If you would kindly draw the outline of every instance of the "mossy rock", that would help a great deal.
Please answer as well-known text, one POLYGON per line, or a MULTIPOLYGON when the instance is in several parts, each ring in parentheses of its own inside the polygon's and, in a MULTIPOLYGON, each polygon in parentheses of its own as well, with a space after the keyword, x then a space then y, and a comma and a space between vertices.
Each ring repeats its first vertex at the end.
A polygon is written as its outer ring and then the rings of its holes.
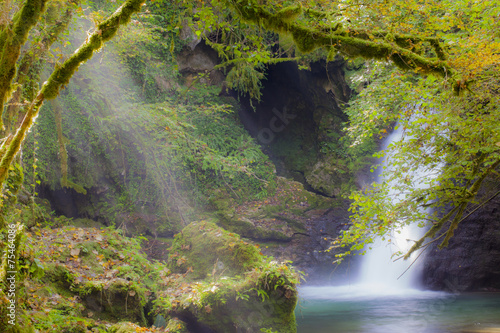
POLYGON ((213 222, 202 221, 191 223, 176 236, 168 262, 169 269, 178 274, 173 285, 158 295, 158 299, 163 299, 163 303, 157 303, 157 314, 162 312, 167 316, 177 317, 196 326, 207 328, 219 333, 258 332, 267 328, 273 332, 286 333, 296 332, 294 311, 297 301, 297 290, 298 276, 285 264, 281 264, 261 254, 258 246, 242 240, 235 234, 222 229, 213 222))
POLYGON ((76 218, 78 219, 73 219, 69 224, 75 227, 88 228, 102 228, 106 226, 100 222, 91 219, 85 218, 76 218))
POLYGON ((347 192, 351 182, 352 176, 348 169, 337 156, 330 156, 317 162, 305 175, 305 177, 309 185, 313 187, 316 191, 320 192, 330 197, 338 197, 347 192))
POLYGON ((177 273, 185 273, 189 270, 192 271, 190 275, 191 279, 202 279, 215 272, 223 272, 224 275, 229 276, 241 275, 246 271, 259 266, 262 262, 263 258, 256 247, 240 239, 239 235, 229 232, 219 227, 214 222, 201 221, 199 222, 193 222, 183 229, 180 233, 176 235, 167 264, 171 271, 177 273))
POLYGON ((195 316, 197 321, 219 333, 235 333, 243 332, 248 333, 261 332, 261 329, 267 329, 277 333, 291 333, 296 332, 296 321, 294 312, 297 301, 297 294, 296 290, 279 287, 276 290, 262 289, 257 290, 266 291, 266 296, 259 296, 256 290, 249 291, 247 295, 247 299, 238 298, 234 289, 229 285, 203 298, 201 302, 201 306, 192 306, 188 308, 195 316))
POLYGON ((94 281, 86 284, 78 289, 79 292, 82 296, 87 308, 87 312, 100 318, 107 319, 126 319, 146 325, 144 310, 145 302, 145 297, 143 288, 133 282, 118 278, 105 283, 94 281))
POLYGON ((44 275, 42 281, 53 284, 60 288, 64 290, 69 290, 70 286, 74 283, 74 276, 68 268, 64 265, 57 263, 47 263, 45 266, 44 275))
POLYGON ((242 217, 238 219, 229 220, 225 219, 221 219, 219 223, 225 228, 242 236, 242 237, 249 238, 254 240, 263 241, 290 241, 292 238, 279 231, 275 230, 270 230, 260 227, 256 226, 252 223, 243 219, 242 217))
POLYGON ((189 333, 186 323, 182 321, 177 318, 173 318, 168 321, 168 322, 164 331, 166 332, 179 333, 189 333))
POLYGON ((102 333, 107 332, 105 325, 97 322, 90 318, 86 318, 78 316, 72 316, 72 315, 60 310, 46 309, 47 310, 34 313, 30 318, 34 324, 34 330, 22 330, 23 333, 47 332, 70 333, 86 333, 91 332, 102 333))
POLYGON ((123 236, 121 232, 113 229, 100 230, 89 228, 64 227, 56 229, 40 229, 28 237, 39 237, 39 257, 43 264, 45 274, 40 281, 31 281, 29 287, 34 300, 47 307, 50 313, 37 320, 37 324, 49 323, 58 329, 63 326, 62 316, 75 318, 76 326, 81 318, 92 318, 102 323, 114 323, 122 321, 133 322, 144 327, 147 323, 146 319, 147 305, 154 297, 154 291, 159 282, 160 272, 166 272, 167 268, 161 263, 148 261, 145 254, 141 252, 138 241, 123 236))
POLYGON ((129 322, 121 322, 116 324, 115 324, 108 329, 108 333, 134 333, 142 331, 140 326, 137 325, 129 322))

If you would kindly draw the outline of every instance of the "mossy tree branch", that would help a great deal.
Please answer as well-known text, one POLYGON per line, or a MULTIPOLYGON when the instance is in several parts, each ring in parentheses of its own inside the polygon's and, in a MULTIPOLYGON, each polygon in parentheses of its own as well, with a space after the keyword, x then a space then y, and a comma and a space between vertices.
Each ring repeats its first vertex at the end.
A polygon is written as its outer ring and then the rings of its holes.
POLYGON ((465 211, 470 202, 475 198, 484 180, 495 171, 495 170, 500 164, 500 160, 498 160, 482 172, 470 187, 464 189, 466 195, 461 199, 462 201, 452 209, 429 229, 422 238, 417 241, 408 251, 403 258, 407 259, 416 251, 421 248, 425 239, 436 237, 437 233, 444 228, 447 223, 450 223, 449 227, 446 229, 445 238, 439 246, 439 248, 443 248, 447 246, 449 241, 453 235, 459 224, 463 220, 462 218, 465 211))
POLYGON ((390 60, 397 66, 405 70, 416 70, 425 74, 433 74, 443 77, 455 76, 455 71, 445 62, 446 56, 437 38, 426 38, 410 35, 397 35, 384 32, 368 32, 354 29, 346 31, 338 24, 330 29, 324 29, 306 26, 295 19, 302 11, 301 6, 295 6, 273 13, 269 11, 255 1, 227 0, 227 2, 244 21, 262 26, 266 29, 279 33, 291 35, 298 48, 302 52, 307 53, 321 47, 334 48, 349 57, 361 57, 369 59, 390 60), (420 54, 414 45, 427 41, 434 50, 438 57, 427 57, 420 54))
POLYGON ((117 32, 120 25, 128 23, 133 13, 140 11, 141 7, 145 0, 129 0, 124 4, 118 10, 107 19, 98 25, 96 30, 90 35, 80 48, 76 50, 74 54, 61 65, 56 68, 49 78, 44 84, 40 92, 45 99, 53 99, 57 96, 61 87, 67 84, 72 76, 78 69, 80 65, 92 57, 94 51, 99 50, 105 42, 111 39, 117 32))
POLYGON ((32 125, 44 100, 48 100, 56 98, 60 89, 63 85, 67 84, 80 65, 92 57, 94 51, 99 50, 105 42, 111 39, 116 33, 120 25, 128 23, 133 13, 139 12, 145 0, 128 0, 110 16, 104 21, 98 25, 96 29, 78 49, 74 53, 71 57, 53 71, 49 78, 44 84, 31 104, 15 134, 0 162, 0 186, 3 184, 7 176, 9 167, 20 148, 28 131, 32 125))
MULTIPOLYGON (((21 9, 14 15, 13 20, 0 31, 1 50, 0 59, 0 114, 3 114, 4 105, 8 99, 12 89, 12 82, 16 75, 16 63, 20 55, 21 48, 27 41, 30 29, 37 24, 41 16, 44 11, 47 0, 26 0, 21 9)), ((0 116, 0 127, 3 127, 3 122, 0 116)))
MULTIPOLYGON (((63 10, 58 9, 59 4, 52 4, 52 7, 49 7, 45 16, 49 16, 50 8, 54 11, 59 11, 58 16, 54 19, 48 20, 54 22, 43 29, 44 34, 39 43, 32 44, 30 48, 23 54, 18 66, 16 81, 17 88, 12 95, 5 113, 5 133, 12 133, 17 128, 16 119, 21 119, 18 114, 19 109, 22 104, 22 100, 30 100, 35 96, 26 96, 26 90, 23 86, 27 80, 35 81, 39 81, 39 76, 42 66, 34 73, 30 72, 34 64, 44 61, 44 58, 51 46, 67 28, 73 16, 74 12, 73 5, 79 4, 78 0, 75 2, 71 0, 63 10)), ((33 89, 29 89, 32 94, 37 91, 33 89)))

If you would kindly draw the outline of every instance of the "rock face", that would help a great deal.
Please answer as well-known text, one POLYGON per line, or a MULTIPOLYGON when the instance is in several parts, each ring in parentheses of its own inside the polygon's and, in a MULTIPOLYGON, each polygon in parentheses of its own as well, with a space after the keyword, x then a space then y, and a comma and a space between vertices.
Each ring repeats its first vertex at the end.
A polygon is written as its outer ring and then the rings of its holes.
POLYGON ((354 266, 352 260, 347 260, 341 265, 334 264, 338 250, 330 250, 332 240, 336 239, 340 231, 345 230, 349 224, 348 200, 330 198, 307 191, 301 183, 277 176, 277 188, 274 196, 238 205, 225 198, 212 202, 217 208, 219 224, 227 230, 236 233, 259 243, 263 253, 283 261, 290 260, 295 268, 305 273, 305 280, 309 284, 335 283, 340 280, 348 280, 352 275, 354 266))
POLYGON ((194 80, 196 75, 208 73, 208 81, 205 80, 203 83, 217 84, 221 84, 225 78, 222 72, 218 70, 213 70, 214 67, 220 62, 216 51, 206 45, 204 41, 202 40, 193 47, 187 46, 183 49, 177 58, 179 73, 184 76, 188 84, 194 80))
POLYGON ((496 198, 462 222, 450 242, 448 247, 441 250, 437 250, 437 244, 432 247, 425 260, 423 280, 425 286, 432 289, 454 291, 452 292, 463 291, 500 290, 500 196, 496 198))
POLYGON ((307 188, 331 197, 338 195, 340 190, 350 179, 335 150, 341 135, 342 124, 348 120, 341 107, 349 100, 351 92, 345 80, 343 70, 344 60, 338 59, 328 63, 322 61, 311 64, 311 71, 299 70, 297 64, 290 62, 277 64, 270 67, 263 82, 262 101, 253 108, 249 101, 241 100, 246 107, 240 113, 240 117, 246 129, 259 141, 276 165, 278 174, 302 182, 307 188))
POLYGON ((344 284, 349 281, 351 281, 356 277, 358 266, 358 256, 348 258, 339 265, 335 261, 337 260, 336 255, 340 250, 330 249, 331 243, 340 233, 348 227, 349 219, 348 208, 349 202, 345 199, 342 203, 338 203, 332 208, 312 211, 304 217, 302 221, 304 228, 304 232, 294 234, 290 242, 281 244, 274 248, 268 250, 272 255, 278 258, 287 258, 293 261, 294 267, 305 274, 305 283, 309 285, 326 285, 344 284))

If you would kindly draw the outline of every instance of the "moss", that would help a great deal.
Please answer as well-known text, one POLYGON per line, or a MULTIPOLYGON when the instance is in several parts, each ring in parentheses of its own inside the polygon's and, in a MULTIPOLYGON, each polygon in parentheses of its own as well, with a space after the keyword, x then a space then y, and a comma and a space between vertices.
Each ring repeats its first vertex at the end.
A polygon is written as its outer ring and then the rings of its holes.
POLYGON ((280 264, 260 254, 257 246, 242 240, 236 235, 223 230, 212 222, 193 222, 186 227, 176 236, 168 262, 170 269, 183 275, 172 275, 169 281, 168 289, 160 291, 155 306, 155 311, 174 318, 178 317, 222 333, 233 333, 237 330, 243 332, 258 332, 263 328, 271 329, 276 332, 291 333, 296 332, 294 311, 297 300, 297 291, 295 285, 298 281, 298 276, 285 264, 280 264))
POLYGON ((11 90, 11 84, 16 74, 16 63, 19 57, 21 48, 27 40, 29 32, 34 25, 36 25, 45 9, 46 0, 27 0, 19 11, 15 15, 12 21, 12 30, 5 28, 1 30, 2 36, 2 53, 0 57, 0 110, 3 115, 4 104, 10 96, 11 90))
POLYGON ((281 232, 274 230, 270 230, 260 227, 256 226, 252 223, 244 220, 240 218, 236 219, 227 219, 221 218, 219 224, 228 230, 236 233, 244 237, 256 240, 267 241, 265 240, 282 241, 289 241, 291 238, 281 232))
POLYGON ((24 177, 23 169, 19 163, 14 163, 16 164, 10 166, 8 174, 8 177, 6 181, 6 185, 2 191, 3 197, 0 201, 0 229, 3 229, 5 226, 5 220, 8 216, 17 201, 17 195, 21 189, 24 177))
POLYGON ((63 311, 46 309, 46 311, 40 311, 34 314, 32 318, 36 332, 51 332, 57 329, 57 332, 66 333, 86 333, 90 331, 102 333, 106 332, 104 325, 99 325, 93 319, 69 315, 63 311))
MULTIPOLYGON (((137 242, 126 238, 118 232, 111 229, 101 230, 66 227, 52 230, 46 228, 36 233, 44 239, 38 251, 40 260, 44 262, 45 273, 40 286, 33 288, 32 294, 37 295, 36 300, 43 303, 53 314, 48 314, 50 318, 40 319, 40 323, 44 321, 50 322, 62 315, 78 318, 91 318, 106 322, 129 321, 146 326, 146 307, 159 283, 160 273, 166 270, 162 264, 148 261, 137 247, 137 242)), ((54 327, 64 327, 59 321, 54 327)))
POLYGON ((195 288, 197 301, 193 303, 181 303, 181 313, 187 311, 199 322, 217 332, 226 333, 233 333, 236 327, 243 332, 258 332, 264 328, 271 329, 275 332, 292 333, 296 331, 294 311, 297 301, 297 292, 294 284, 289 278, 286 266, 273 263, 264 263, 260 268, 247 272, 245 279, 239 281, 223 280, 219 282, 208 284, 203 282, 195 288))
MULTIPOLYGON (((362 57, 368 59, 391 60, 399 67, 405 70, 416 69, 426 74, 432 73, 443 76, 455 73, 448 64, 443 62, 445 55, 437 39, 427 39, 416 36, 398 36, 383 32, 366 33, 366 31, 353 29, 347 33, 339 27, 335 27, 332 31, 324 32, 319 29, 304 26, 295 21, 270 12, 255 1, 237 1, 229 3, 244 20, 251 23, 261 25, 280 34, 287 33, 291 34, 299 50, 305 53, 311 52, 317 48, 335 46, 343 53, 351 57, 362 57), (414 41, 429 41, 439 58, 427 58, 419 55, 417 50, 413 48, 414 41), (410 48, 405 48, 408 42, 410 48)), ((291 13, 301 13, 297 10, 294 12, 290 9, 291 13)))
POLYGON ((97 29, 76 52, 60 66, 57 67, 43 86, 41 92, 45 99, 52 99, 57 97, 60 88, 68 83, 70 79, 77 70, 81 64, 91 58, 93 52, 99 50, 105 42, 112 38, 116 33, 120 25, 128 23, 132 14, 140 10, 144 0, 128 0, 125 4, 120 7, 116 12, 107 19, 98 25, 97 29))
POLYGON ((74 283, 75 278, 72 272, 64 265, 56 263, 47 263, 45 266, 44 275, 41 281, 55 285, 59 289, 63 291, 65 290, 69 290, 74 283))
POLYGON ((69 224, 75 227, 95 228, 103 228, 104 226, 103 224, 97 221, 91 219, 85 218, 79 218, 75 219, 72 219, 70 223, 69 224))
POLYGON ((212 199, 211 204, 215 207, 217 216, 218 216, 217 224, 221 226, 225 229, 246 238, 257 240, 268 240, 289 241, 291 238, 281 232, 274 230, 270 230, 256 226, 237 213, 236 212, 237 202, 227 197, 212 199))
POLYGON ((135 324, 128 322, 122 322, 115 324, 109 328, 109 333, 136 333, 140 327, 135 324))
POLYGON ((168 321, 168 322, 165 329, 166 332, 179 333, 189 333, 186 323, 182 321, 177 318, 173 318, 168 321))
POLYGON ((314 50, 319 47, 323 44, 322 42, 324 38, 320 38, 320 35, 314 32, 313 30, 298 26, 291 31, 293 39, 297 46, 300 51, 304 53, 308 53, 314 50))
POLYGON ((257 248, 250 244, 241 240, 239 236, 224 230, 217 226, 212 222, 202 221, 200 222, 193 222, 183 229, 181 233, 177 234, 171 249, 171 254, 168 260, 168 267, 174 272, 185 273, 190 267, 193 271, 190 276, 193 279, 205 278, 207 275, 212 274, 216 271, 227 276, 241 275, 246 271, 260 265, 263 260, 257 248))
POLYGON ((277 19, 287 23, 291 22, 297 18, 298 16, 302 14, 302 7, 300 3, 299 4, 287 7, 284 8, 278 11, 274 16, 277 19))
POLYGON ((137 283, 118 278, 107 282, 95 281, 90 281, 83 285, 74 287, 74 290, 78 292, 87 305, 87 308, 96 311, 96 317, 104 319, 125 319, 146 325, 144 310, 145 300, 144 289, 140 287, 137 283))
MULTIPOLYGON (((290 226, 294 231, 295 232, 302 232, 302 233, 306 231, 306 229, 303 223, 295 218, 291 217, 281 214, 269 214, 274 218, 286 222, 288 226, 290 226)), ((300 210, 299 213, 303 213, 300 210)))

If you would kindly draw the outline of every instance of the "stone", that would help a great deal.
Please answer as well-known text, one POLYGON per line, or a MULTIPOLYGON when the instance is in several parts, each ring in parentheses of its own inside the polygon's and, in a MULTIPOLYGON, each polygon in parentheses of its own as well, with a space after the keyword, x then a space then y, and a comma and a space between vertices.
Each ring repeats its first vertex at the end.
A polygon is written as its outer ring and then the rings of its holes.
POLYGON ((423 281, 425 287, 440 290, 447 290, 453 292, 476 291, 500 291, 500 196, 495 198, 462 222, 451 239, 448 246, 440 251, 437 247, 439 241, 432 244, 425 259, 423 281))

